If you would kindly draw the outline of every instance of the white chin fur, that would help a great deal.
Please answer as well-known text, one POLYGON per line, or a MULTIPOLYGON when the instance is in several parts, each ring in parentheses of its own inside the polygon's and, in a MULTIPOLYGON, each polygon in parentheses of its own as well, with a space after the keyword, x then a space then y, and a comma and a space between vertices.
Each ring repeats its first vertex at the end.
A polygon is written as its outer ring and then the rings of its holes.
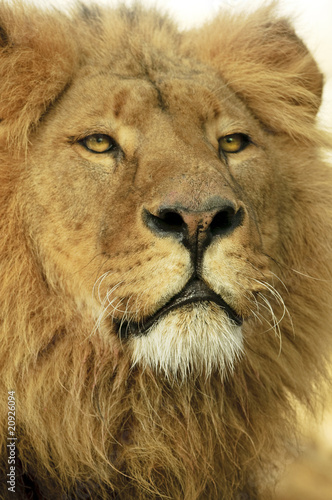
POLYGON ((236 362, 240 357, 243 351, 243 339, 241 329, 214 303, 205 302, 187 305, 173 311, 163 317, 143 335, 134 337, 130 340, 133 366, 138 364, 143 368, 149 367, 156 371, 160 371, 168 377, 184 379, 190 376, 204 374, 208 377, 213 372, 218 371, 223 378, 227 372, 232 372, 236 362))

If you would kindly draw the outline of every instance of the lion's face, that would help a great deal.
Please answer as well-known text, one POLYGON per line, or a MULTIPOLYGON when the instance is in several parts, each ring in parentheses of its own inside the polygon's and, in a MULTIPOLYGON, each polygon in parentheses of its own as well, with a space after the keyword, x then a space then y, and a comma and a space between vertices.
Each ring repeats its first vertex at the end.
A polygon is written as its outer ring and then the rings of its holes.
POLYGON ((3 439, 0 466, 6 498, 8 407, 7 390, 17 391, 17 440, 22 481, 46 498, 121 498, 140 500, 164 497, 178 499, 265 498, 265 479, 272 475, 266 469, 294 426, 293 400, 309 402, 325 374, 325 357, 331 338, 331 198, 332 171, 320 154, 320 146, 330 146, 330 138, 318 129, 315 118, 321 102, 322 76, 312 57, 285 19, 276 19, 273 7, 237 16, 223 12, 201 28, 180 32, 168 18, 139 7, 113 9, 81 6, 71 13, 45 12, 16 2, 14 6, 1 2, 0 31, 0 357, 3 413, 0 417, 3 439))
POLYGON ((33 138, 28 168, 29 197, 35 200, 29 217, 34 239, 49 283, 69 289, 79 306, 86 309, 107 336, 119 336, 132 356, 132 362, 161 368, 167 373, 185 373, 192 370, 210 372, 232 366, 243 350, 243 322, 254 314, 259 291, 267 287, 268 260, 262 249, 268 254, 278 241, 277 213, 280 208, 275 188, 279 180, 271 158, 275 154, 272 135, 261 126, 246 107, 213 71, 192 63, 186 71, 177 72, 170 66, 157 71, 150 78, 130 73, 119 75, 96 68, 82 71, 53 111, 49 113, 33 138))

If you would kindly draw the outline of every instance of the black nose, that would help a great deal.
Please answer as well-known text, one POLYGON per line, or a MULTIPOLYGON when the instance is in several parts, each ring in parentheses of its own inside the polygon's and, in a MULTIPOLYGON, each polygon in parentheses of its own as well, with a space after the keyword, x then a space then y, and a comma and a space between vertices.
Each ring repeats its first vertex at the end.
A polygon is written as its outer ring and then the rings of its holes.
POLYGON ((217 206, 214 203, 212 208, 199 211, 194 211, 182 206, 171 206, 167 207, 163 206, 158 209, 155 214, 145 209, 143 213, 143 219, 147 227, 159 237, 173 237, 180 241, 191 250, 195 247, 205 247, 210 244, 215 237, 230 235, 237 227, 241 225, 243 218, 243 212, 242 208, 236 209, 234 204, 229 200, 220 200, 217 206))

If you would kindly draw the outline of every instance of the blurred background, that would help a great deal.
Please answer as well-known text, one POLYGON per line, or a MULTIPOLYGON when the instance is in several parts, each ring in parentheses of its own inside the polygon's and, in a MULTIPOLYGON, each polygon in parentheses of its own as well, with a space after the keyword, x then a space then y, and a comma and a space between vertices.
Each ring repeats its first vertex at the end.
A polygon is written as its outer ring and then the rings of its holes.
MULTIPOLYGON (((285 472, 282 480, 276 491, 276 500, 332 500, 332 395, 326 397, 326 412, 315 422, 304 416, 302 425, 305 436, 301 445, 301 452, 299 457, 285 465, 285 472)), ((278 11, 289 16, 298 34, 305 42, 319 64, 326 81, 322 107, 319 116, 320 121, 324 127, 332 130, 332 0, 279 0, 278 5, 278 11)), ((260 5, 268 3, 261 0, 141 0, 142 4, 159 6, 161 10, 169 12, 178 23, 180 27, 184 29, 200 25, 215 15, 220 10, 227 9, 235 12, 245 10, 254 10, 260 5)), ((43 8, 53 6, 66 10, 73 4, 75 0, 29 0, 43 8)), ((116 5, 117 0, 95 0, 99 5, 103 4, 116 5)), ((131 4, 132 0, 127 0, 125 4, 131 4)), ((84 3, 91 3, 91 0, 84 0, 84 3)))

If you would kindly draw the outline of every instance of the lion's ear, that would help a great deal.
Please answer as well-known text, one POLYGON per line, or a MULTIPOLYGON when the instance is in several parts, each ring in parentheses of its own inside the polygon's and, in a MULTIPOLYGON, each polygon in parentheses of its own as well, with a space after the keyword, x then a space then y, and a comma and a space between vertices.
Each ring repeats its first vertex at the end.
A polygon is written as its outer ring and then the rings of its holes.
POLYGON ((215 67, 229 86, 244 99, 259 119, 271 129, 277 131, 283 131, 298 136, 313 122, 321 102, 323 79, 318 67, 312 56, 286 20, 275 20, 274 9, 270 7, 265 7, 254 13, 237 17, 233 16, 220 16, 199 30, 190 32, 185 43, 190 51, 194 50, 199 58, 215 67))
POLYGON ((23 147, 27 144, 29 132, 38 122, 47 109, 68 84, 77 65, 75 48, 66 24, 66 18, 60 14, 55 16, 44 13, 33 7, 22 6, 16 4, 16 6, 1 5, 0 10, 0 127, 1 139, 12 145, 23 147))

